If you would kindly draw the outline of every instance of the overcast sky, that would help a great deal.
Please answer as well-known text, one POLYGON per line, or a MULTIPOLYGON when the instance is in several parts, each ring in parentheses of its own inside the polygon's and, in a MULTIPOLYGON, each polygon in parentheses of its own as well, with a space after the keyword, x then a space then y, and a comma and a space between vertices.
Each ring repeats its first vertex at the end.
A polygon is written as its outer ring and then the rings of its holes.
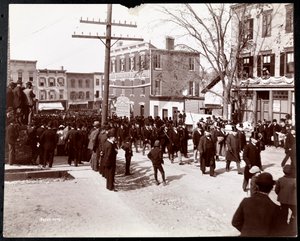
MULTIPOLYGON (((80 18, 92 20, 92 19, 105 21, 107 12, 107 4, 50 4, 9 4, 9 11, 10 39, 10 49, 11 59, 26 60, 37 60, 37 69, 59 69, 62 65, 67 71, 78 72, 103 72, 104 60, 104 46, 100 40, 93 39, 71 38, 74 32, 94 35, 98 34, 102 36, 105 32, 105 25, 99 25, 79 23, 80 18)), ((162 21, 166 17, 158 11, 159 5, 151 4, 142 5, 133 9, 129 9, 120 5, 113 4, 113 10, 112 19, 116 21, 137 23, 138 29, 112 26, 112 35, 117 35, 141 37, 147 42, 151 41, 153 45, 159 48, 165 48, 165 38, 167 35, 175 37, 175 44, 182 43, 188 43, 186 35, 182 37, 182 32, 178 27, 174 27, 170 22, 162 21)), ((180 5, 167 5, 170 7, 180 7, 180 5)))

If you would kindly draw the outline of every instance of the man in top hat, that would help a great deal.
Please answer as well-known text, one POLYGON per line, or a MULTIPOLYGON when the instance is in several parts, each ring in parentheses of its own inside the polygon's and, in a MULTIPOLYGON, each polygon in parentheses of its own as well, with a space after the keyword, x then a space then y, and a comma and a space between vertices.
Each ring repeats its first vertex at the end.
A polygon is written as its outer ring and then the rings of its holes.
POLYGON ((206 167, 210 167, 210 176, 215 177, 214 172, 215 167, 215 163, 216 147, 211 135, 210 131, 209 131, 208 127, 207 127, 204 132, 204 136, 201 137, 198 145, 198 149, 200 154, 200 168, 202 172, 202 174, 205 174, 205 169, 206 167))
POLYGON ((286 156, 284 158, 281 163, 282 168, 284 166, 290 157, 291 160, 291 164, 294 169, 296 166, 296 135, 295 126, 292 126, 290 130, 288 132, 286 136, 286 138, 284 146, 286 156))
POLYGON ((37 96, 33 93, 32 86, 32 81, 31 83, 30 81, 26 83, 26 87, 23 91, 26 97, 26 106, 24 108, 25 122, 27 122, 27 125, 30 125, 32 120, 34 107, 35 103, 35 96, 37 96))
POLYGON ((237 130, 235 126, 232 126, 232 130, 231 133, 227 136, 226 141, 227 150, 226 155, 226 171, 229 172, 230 170, 230 165, 231 161, 232 161, 236 162, 238 174, 242 174, 241 168, 240 165, 241 160, 240 159, 240 153, 241 149, 240 142, 239 138, 237 134, 237 130))
POLYGON ((109 130, 107 134, 107 139, 104 144, 103 147, 103 165, 105 169, 106 184, 106 188, 111 191, 118 191, 114 189, 114 184, 116 165, 116 157, 118 152, 118 148, 116 142, 116 136, 115 131, 111 130, 109 130))
POLYGON ((256 179, 256 184, 258 188, 258 192, 256 192, 250 197, 244 198, 239 205, 233 216, 232 221, 232 225, 241 232, 239 236, 256 237, 264 237, 281 236, 282 226, 282 220, 281 216, 280 207, 272 201, 268 195, 273 188, 275 181, 270 173, 265 172, 258 175, 256 179))
POLYGON ((250 138, 250 142, 245 146, 243 153, 243 160, 245 161, 246 165, 244 171, 243 191, 247 191, 247 188, 249 180, 252 176, 252 175, 249 171, 253 166, 257 166, 258 167, 262 170, 262 166, 260 152, 261 152, 260 149, 257 144, 259 138, 257 132, 253 132, 250 138))

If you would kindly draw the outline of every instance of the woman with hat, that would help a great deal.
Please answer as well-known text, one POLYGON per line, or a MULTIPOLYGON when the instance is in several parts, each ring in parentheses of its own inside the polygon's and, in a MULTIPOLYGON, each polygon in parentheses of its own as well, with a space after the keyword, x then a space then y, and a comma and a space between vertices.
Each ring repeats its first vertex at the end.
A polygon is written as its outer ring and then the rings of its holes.
POLYGON ((166 185, 165 174, 164 170, 162 166, 163 162, 163 155, 160 146, 160 141, 158 140, 156 140, 154 144, 154 145, 153 149, 151 149, 147 156, 152 162, 152 163, 154 170, 154 175, 157 186, 158 185, 161 183, 158 181, 157 172, 159 170, 161 174, 164 185, 166 185))
POLYGON ((253 196, 245 198, 242 200, 234 214, 232 220, 232 225, 241 232, 239 236, 258 237, 282 236, 282 220, 280 217, 280 207, 272 201, 268 195, 273 188, 275 181, 270 173, 265 172, 258 175, 256 180, 256 184, 259 190, 253 194, 253 196))

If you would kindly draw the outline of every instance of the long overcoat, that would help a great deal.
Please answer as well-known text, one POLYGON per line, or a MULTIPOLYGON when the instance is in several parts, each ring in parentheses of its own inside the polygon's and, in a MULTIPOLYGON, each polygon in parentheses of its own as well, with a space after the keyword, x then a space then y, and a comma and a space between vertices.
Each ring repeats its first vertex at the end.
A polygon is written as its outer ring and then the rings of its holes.
POLYGON ((226 160, 231 161, 240 162, 240 154, 239 154, 241 150, 240 141, 238 135, 234 136, 233 134, 229 134, 226 139, 226 145, 227 149, 226 154, 226 160))

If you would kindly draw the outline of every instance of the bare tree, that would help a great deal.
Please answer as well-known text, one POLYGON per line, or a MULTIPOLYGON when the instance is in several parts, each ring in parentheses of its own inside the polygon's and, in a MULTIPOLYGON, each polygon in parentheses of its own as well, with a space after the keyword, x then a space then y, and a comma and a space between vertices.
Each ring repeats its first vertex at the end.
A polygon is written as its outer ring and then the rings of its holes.
MULTIPOLYGON (((232 95, 232 88, 238 86, 239 77, 238 75, 240 63, 240 57, 245 49, 251 49, 252 52, 256 53, 261 49, 264 44, 264 40, 260 42, 250 38, 245 30, 248 16, 254 7, 257 11, 257 19, 262 13, 264 4, 239 4, 238 11, 234 11, 230 4, 198 4, 194 5, 186 4, 175 9, 163 7, 161 11, 166 14, 169 20, 186 31, 195 41, 199 49, 201 61, 207 61, 214 72, 219 76, 222 83, 223 89, 222 95, 216 93, 211 90, 207 90, 223 98, 223 116, 225 119, 230 118, 228 105, 235 101, 232 95), (230 25, 233 18, 237 19, 238 23, 236 28, 230 29, 230 25), (236 43, 232 44, 232 37, 230 34, 230 30, 237 33, 233 34, 236 43)), ((244 104, 242 96, 239 96, 240 104, 244 104)), ((277 41, 281 41, 279 35, 277 41)), ((258 29, 255 31, 259 32, 262 30, 258 29)), ((273 15, 278 11, 274 10, 273 15)), ((239 92, 243 95, 245 93, 239 92)))

